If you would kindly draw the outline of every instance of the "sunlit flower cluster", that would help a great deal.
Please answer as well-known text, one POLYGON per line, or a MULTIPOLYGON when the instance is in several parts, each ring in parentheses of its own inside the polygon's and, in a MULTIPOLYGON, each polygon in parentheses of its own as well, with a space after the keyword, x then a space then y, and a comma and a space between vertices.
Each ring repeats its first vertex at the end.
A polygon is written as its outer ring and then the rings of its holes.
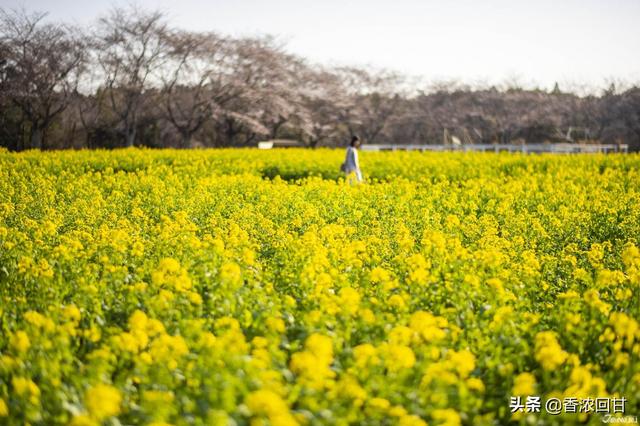
POLYGON ((640 406, 640 156, 534 156, 451 153, 361 153, 366 184, 347 184, 339 173, 343 152, 327 150, 255 151, 156 151, 132 149, 114 151, 0 154, 0 424, 93 425, 318 425, 379 424, 408 426, 583 423, 600 420, 585 413, 561 415, 509 413, 510 396, 598 398, 615 395, 626 397, 628 409, 640 406))

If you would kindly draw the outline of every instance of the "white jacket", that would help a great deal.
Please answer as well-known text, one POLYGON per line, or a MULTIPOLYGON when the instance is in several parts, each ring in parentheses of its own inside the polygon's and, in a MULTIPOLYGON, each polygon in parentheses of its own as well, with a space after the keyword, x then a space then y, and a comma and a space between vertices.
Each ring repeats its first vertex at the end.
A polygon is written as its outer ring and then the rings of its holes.
POLYGON ((358 179, 360 181, 362 180, 362 176, 360 170, 358 159, 358 153, 356 147, 348 146, 346 153, 346 157, 344 165, 344 170, 347 175, 353 172, 355 172, 358 179))

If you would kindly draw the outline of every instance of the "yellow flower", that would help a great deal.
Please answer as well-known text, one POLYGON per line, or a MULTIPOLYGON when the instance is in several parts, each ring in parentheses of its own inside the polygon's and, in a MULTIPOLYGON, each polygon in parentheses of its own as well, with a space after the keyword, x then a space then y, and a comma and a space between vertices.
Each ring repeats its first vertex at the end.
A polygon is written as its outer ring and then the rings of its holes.
POLYGON ((253 338, 251 342, 254 348, 264 348, 268 346, 269 341, 265 338, 261 336, 257 336, 253 338))
POLYGON ((370 277, 371 282, 376 283, 385 283, 390 280, 391 277, 389 271, 381 267, 376 267, 371 270, 370 277))
POLYGON ((29 311, 24 314, 25 320, 31 324, 45 331, 46 332, 50 332, 54 330, 55 326, 54 322, 50 319, 39 313, 35 311, 29 311))
POLYGON ((180 271, 180 263, 176 260, 172 258, 163 258, 160 262, 158 268, 160 270, 166 272, 171 272, 175 273, 180 271))
POLYGON ((611 309, 611 305, 608 304, 600 299, 598 291, 594 289, 590 289, 585 292, 583 296, 586 303, 590 306, 598 310, 604 315, 608 315, 611 309))
POLYGON ((403 309, 406 305, 405 301, 404 300, 400 295, 396 294, 394 294, 389 298, 388 303, 391 306, 399 309, 403 309))
MULTIPOLYGON (((0 340, 0 422, 54 424, 66 421, 75 426, 127 423, 163 426, 172 421, 221 426, 233 421, 251 426, 334 423, 384 423, 413 426, 448 424, 491 424, 509 417, 505 400, 488 384, 513 396, 572 397, 627 397, 627 408, 638 405, 640 325, 635 309, 640 290, 640 252, 636 234, 640 155, 545 157, 464 153, 362 152, 362 161, 373 183, 352 188, 334 180, 343 151, 167 150, 13 153, 0 149, 0 229, 1 275, 12 279, 0 292, 0 319, 5 335, 0 340), (64 399, 81 406, 60 413, 56 404, 64 399), (513 341, 531 338, 514 353, 513 341), (584 352, 593 346, 601 349, 596 355, 584 352), (598 232, 577 224, 597 224, 598 232), (525 372, 523 358, 535 362, 525 372), (599 337, 585 347, 580 340, 599 337)), ((523 412, 516 422, 545 420, 523 412)), ((580 413, 567 421, 590 422, 580 413)))
POLYGON ((310 375, 317 364, 319 360, 312 353, 305 351, 294 353, 291 357, 290 368, 294 373, 298 373, 304 375, 310 375))
POLYGON ((509 321, 513 313, 513 308, 510 306, 502 306, 497 308, 495 312, 491 323, 490 324, 491 328, 495 329, 503 325, 507 321, 509 321))
POLYGON ((462 350, 458 352, 451 351, 447 353, 447 358, 453 365, 455 370, 461 378, 466 378, 475 368, 475 356, 470 352, 466 350, 462 350))
POLYGON ((376 397, 371 399, 368 402, 368 406, 375 410, 384 411, 385 411, 390 408, 390 403, 387 399, 376 397))
POLYGON ((240 268, 237 264, 233 263, 226 263, 221 267, 220 274, 220 278, 222 282, 231 285, 239 285, 242 278, 242 272, 240 268))
POLYGON ((330 363, 333 359, 333 342, 331 338, 320 334, 314 333, 308 337, 305 343, 305 348, 315 356, 321 361, 326 363, 330 363))
POLYGON ((339 294, 338 294, 343 311, 348 314, 355 314, 358 310, 359 305, 361 297, 359 293, 354 289, 350 287, 345 287, 340 290, 339 294))
POLYGON ((392 344, 385 347, 387 356, 386 355, 385 364, 390 371, 398 371, 404 369, 408 369, 414 366, 416 361, 414 353, 410 347, 392 344))
POLYGON ((568 291, 560 293, 556 296, 560 299, 575 299, 579 298, 580 295, 574 290, 568 290, 568 291))
POLYGON ((170 391, 150 390, 145 390, 141 392, 140 407, 146 412, 150 413, 154 421, 159 422, 170 417, 175 410, 174 403, 175 397, 174 392, 170 391))
POLYGON ((190 291, 186 292, 187 297, 190 302, 195 305, 201 305, 203 301, 202 302, 202 297, 198 293, 190 291))
POLYGON ((587 255, 587 256, 591 264, 595 267, 599 267, 604 257, 604 247, 598 243, 593 243, 587 255))
POLYGON ((556 339, 555 333, 548 331, 540 332, 535 336, 535 358, 542 366, 546 370, 551 371, 555 369, 566 361, 568 354, 563 350, 556 339))
POLYGON ((130 317, 128 322, 130 330, 142 330, 146 329, 148 319, 146 314, 140 310, 136 310, 130 317))
POLYGON ((627 269, 631 269, 635 267, 640 267, 640 249, 632 243, 627 243, 624 248, 621 255, 622 260, 624 264, 627 269))
POLYGON ((301 382, 315 389, 321 389, 326 386, 333 377, 335 377, 335 372, 330 369, 330 365, 333 360, 333 342, 329 337, 315 333, 308 337, 305 343, 305 351, 295 353, 291 356, 290 369, 295 373, 300 374, 301 382))
POLYGON ((622 271, 613 271, 606 269, 598 270, 596 282, 597 286, 606 287, 608 286, 613 287, 618 285, 625 281, 626 277, 622 271))
POLYGON ((347 374, 342 377, 338 383, 337 388, 340 397, 348 398, 353 400, 353 404, 359 407, 363 404, 365 399, 367 398, 367 394, 366 390, 361 387, 357 380, 352 376, 347 374))
POLYGON ((150 390, 143 392, 142 399, 145 401, 156 403, 165 404, 169 404, 173 402, 175 398, 173 392, 157 391, 150 390))
POLYGON ((535 395, 536 387, 536 381, 535 376, 527 372, 523 372, 518 375, 514 380, 514 384, 512 390, 512 395, 517 396, 530 396, 535 395))
POLYGON ((470 389, 475 391, 482 392, 481 393, 485 391, 485 386, 481 379, 475 377, 471 377, 466 380, 467 387, 470 389))
POLYGON ((27 397, 32 404, 37 404, 39 400, 41 392, 38 386, 31 380, 27 378, 23 377, 13 377, 11 382, 16 395, 23 396, 27 397))
POLYGON ((410 328, 419 333, 425 342, 432 342, 441 340, 446 337, 446 333, 444 329, 448 324, 447 320, 444 318, 436 316, 428 312, 421 311, 417 311, 410 317, 410 328))
POLYGON ((389 333, 389 339, 390 343, 400 345, 408 345, 411 343, 414 332, 411 328, 403 326, 395 326, 389 333))
POLYGON ((276 318, 270 317, 266 319, 265 324, 268 329, 273 332, 278 333, 282 333, 286 330, 284 321, 280 318, 276 318))
POLYGON ((266 416, 274 426, 278 426, 297 425, 298 423, 290 413, 287 405, 278 394, 269 390, 262 389, 250 393, 246 398, 245 402, 253 416, 266 416))
POLYGON ((615 312, 610 315, 609 323, 613 328, 617 336, 629 347, 632 345, 637 335, 640 339, 640 327, 637 321, 634 319, 621 312, 615 312))
POLYGON ((592 397, 590 398, 607 397, 606 385, 602 379, 597 377, 594 377, 586 366, 576 365, 573 369, 569 378, 569 386, 565 391, 565 395, 573 397, 583 398, 592 397))
POLYGON ((125 352, 137 353, 140 348, 140 341, 132 333, 124 332, 112 337, 113 346, 125 352))
POLYGON ((431 413, 431 417, 435 420, 439 421, 438 426, 461 426, 461 420, 459 414, 455 410, 451 409, 436 409, 431 413))
POLYGON ((86 414, 79 414, 74 416, 71 420, 69 424, 69 426, 99 426, 100 422, 93 419, 88 415, 86 414))
POLYGON ((427 269, 419 268, 414 270, 410 273, 408 278, 410 282, 421 285, 426 285, 429 279, 429 273, 427 269))
POLYGON ((91 417, 99 421, 111 417, 118 415, 121 411, 122 396, 119 390, 112 386, 103 384, 98 384, 88 389, 84 399, 85 405, 91 417))
POLYGON ((20 330, 11 335, 10 340, 10 346, 18 352, 23 353, 29 349, 31 345, 29 337, 25 332, 20 330))
POLYGON ((375 323, 376 319, 375 315, 371 309, 366 308, 364 309, 360 309, 359 314, 359 316, 364 323, 371 324, 375 323))
POLYGON ((155 363, 162 363, 167 365, 171 369, 177 368, 177 359, 189 353, 189 349, 183 337, 181 336, 173 336, 166 334, 162 334, 155 339, 150 345, 149 351, 155 363))
POLYGON ((377 361, 376 354, 376 349, 372 344, 366 343, 354 347, 353 351, 355 360, 357 366, 362 367, 366 366, 370 361, 375 362, 377 361))
POLYGON ((172 258, 164 258, 160 261, 156 270, 152 272, 151 277, 154 285, 167 287, 178 292, 183 292, 189 290, 192 286, 191 280, 186 270, 181 267, 179 262, 172 258))
POLYGON ((400 417, 398 424, 398 426, 427 426, 427 423, 419 417, 415 415, 405 415, 400 417))
POLYGON ((73 305, 67 305, 63 310, 63 314, 66 319, 72 322, 76 322, 80 321, 81 317, 81 313, 77 306, 73 305))
POLYGON ((407 415, 407 412, 405 408, 401 406, 392 406, 388 411, 388 415, 395 417, 402 417, 407 415))

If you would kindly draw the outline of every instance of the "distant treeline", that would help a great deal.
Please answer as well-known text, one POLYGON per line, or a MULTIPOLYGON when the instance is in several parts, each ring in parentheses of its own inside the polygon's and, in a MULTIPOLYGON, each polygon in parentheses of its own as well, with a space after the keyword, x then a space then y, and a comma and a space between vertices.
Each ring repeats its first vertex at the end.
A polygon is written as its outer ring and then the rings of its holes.
POLYGON ((463 143, 484 143, 586 141, 629 144, 631 150, 640 150, 640 88, 636 86, 620 92, 613 86, 599 95, 583 96, 563 92, 556 86, 551 92, 510 87, 477 89, 447 84, 422 91, 408 90, 405 77, 389 71, 350 67, 332 68, 318 66, 290 53, 273 37, 232 38, 209 32, 193 32, 172 28, 161 13, 132 8, 112 10, 88 30, 46 21, 44 13, 0 10, 0 145, 9 149, 112 148, 136 145, 154 147, 202 147, 254 146, 260 140, 280 138, 296 139, 311 147, 341 145, 355 133, 367 143, 433 144, 457 139, 463 143))

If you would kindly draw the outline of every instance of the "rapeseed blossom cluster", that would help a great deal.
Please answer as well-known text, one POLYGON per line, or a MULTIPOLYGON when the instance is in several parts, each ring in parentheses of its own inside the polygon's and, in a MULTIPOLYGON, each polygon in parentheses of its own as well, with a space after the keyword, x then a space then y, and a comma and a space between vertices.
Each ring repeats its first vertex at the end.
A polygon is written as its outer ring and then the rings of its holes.
POLYGON ((599 423, 592 414, 509 413, 509 397, 574 398, 626 397, 628 410, 640 403, 640 156, 537 156, 449 153, 362 153, 361 161, 368 183, 348 186, 340 176, 341 151, 186 151, 129 149, 114 151, 0 154, 0 425, 318 425, 381 424, 406 426, 599 423))

